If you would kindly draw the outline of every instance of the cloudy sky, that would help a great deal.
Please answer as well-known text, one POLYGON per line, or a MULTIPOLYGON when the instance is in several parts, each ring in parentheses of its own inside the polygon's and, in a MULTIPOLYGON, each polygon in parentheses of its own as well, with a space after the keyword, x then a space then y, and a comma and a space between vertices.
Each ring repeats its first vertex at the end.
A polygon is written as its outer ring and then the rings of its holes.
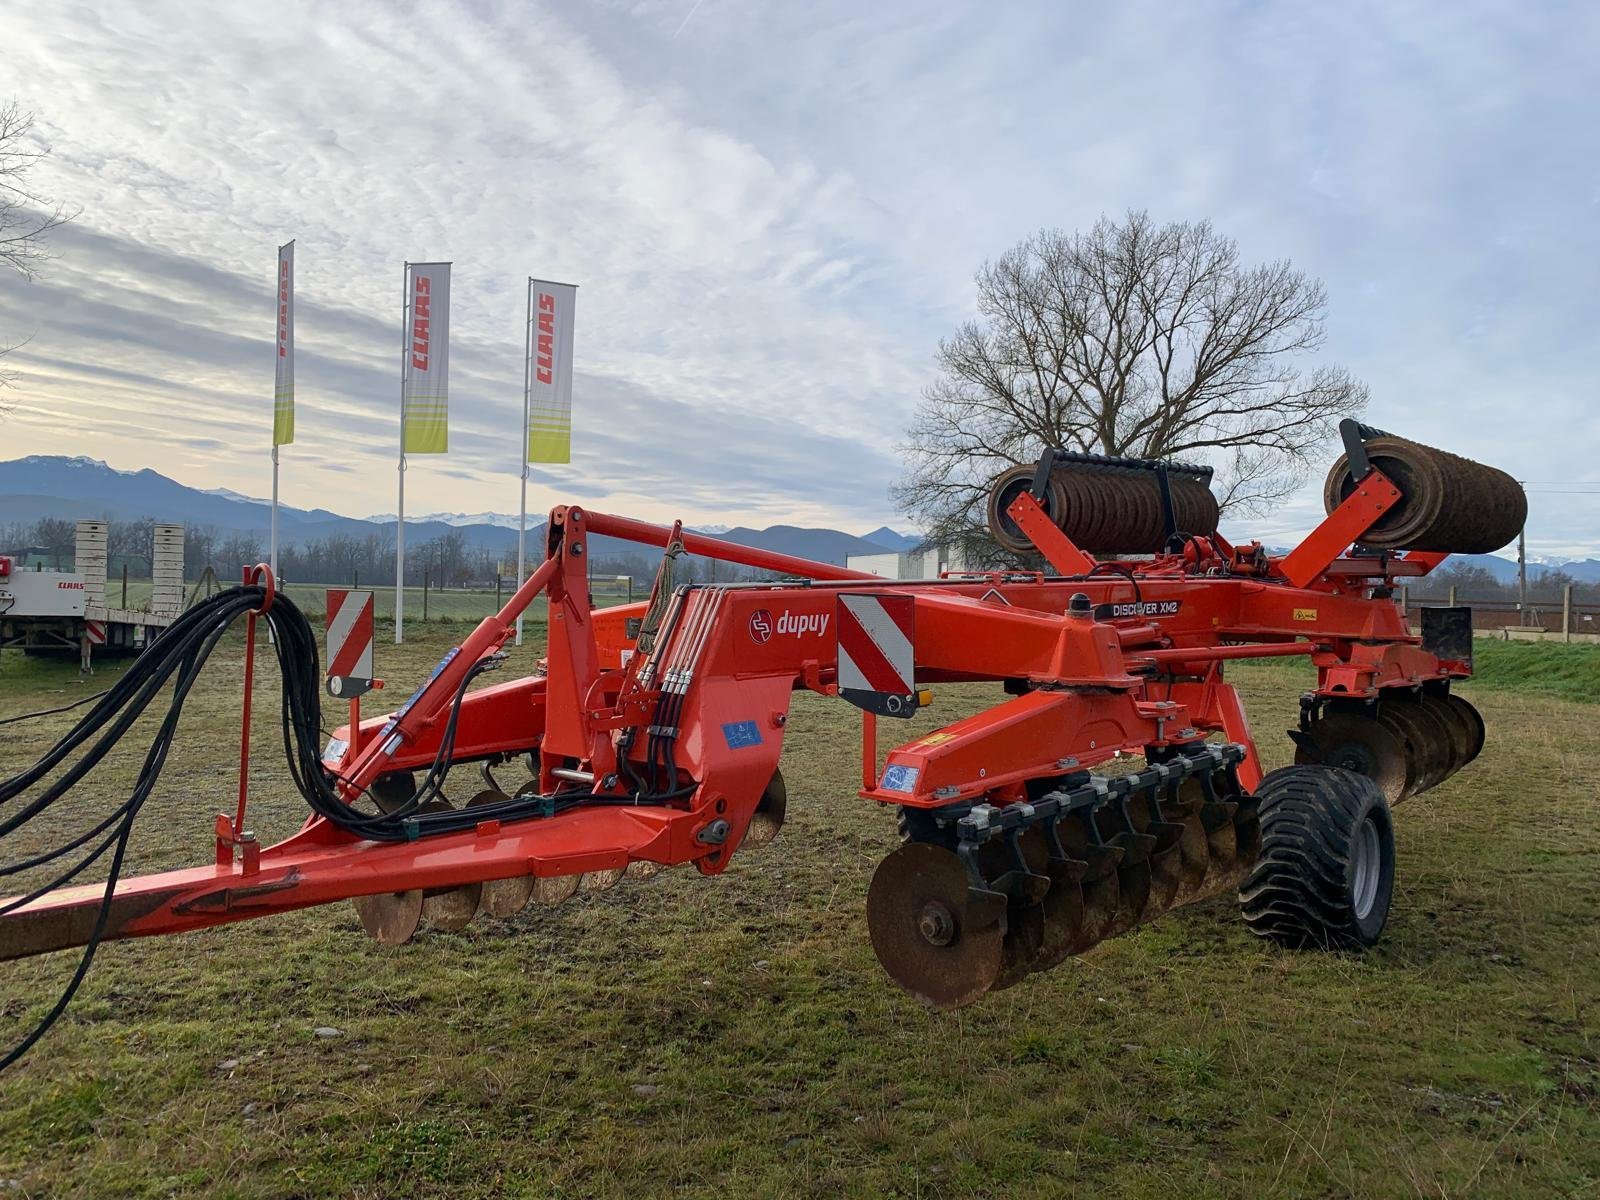
MULTIPOLYGON (((1600 6, 1584 3, 779 3, 690 0, 546 4, 23 3, 0 0, 0 93, 33 110, 53 153, 37 182, 83 210, 37 283, 0 277, 0 343, 33 337, 12 361, 25 372, 0 429, 0 455, 73 452, 258 495, 268 491, 275 247, 297 239, 299 441, 285 453, 284 500, 358 515, 393 510, 402 260, 455 262, 451 454, 412 462, 408 510, 515 511, 525 276, 579 282, 575 463, 537 473, 531 506, 567 499, 650 517, 867 528, 896 518, 886 494, 899 439, 943 335, 972 312, 974 269, 1038 226, 1077 227, 1136 206, 1163 220, 1209 218, 1253 259, 1287 257, 1328 284, 1331 322, 1323 359, 1345 363, 1372 386, 1371 422, 1489 460, 1530 481, 1591 481, 1588 494, 1534 493, 1529 547, 1541 554, 1600 553, 1600 375, 1591 359, 1600 305, 1600 6)), ((1321 511, 1311 491, 1250 528, 1278 542, 1309 526, 1321 511)))

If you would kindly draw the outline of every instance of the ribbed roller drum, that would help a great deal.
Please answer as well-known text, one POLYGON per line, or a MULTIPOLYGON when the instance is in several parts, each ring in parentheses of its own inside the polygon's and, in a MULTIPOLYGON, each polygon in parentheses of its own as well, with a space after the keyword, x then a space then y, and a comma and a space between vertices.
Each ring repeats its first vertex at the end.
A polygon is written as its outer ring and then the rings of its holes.
MULTIPOLYGON (((1041 506, 1048 517, 1081 549, 1092 554, 1155 553, 1163 551, 1166 535, 1158 475, 1151 470, 1096 463, 1071 463, 1058 465, 1051 475, 1041 506)), ((1006 511, 1018 496, 1031 489, 1035 468, 1021 465, 1003 472, 991 485, 988 508, 989 527, 1000 544, 1013 553, 1030 553, 1036 547, 1006 511)), ((1218 504, 1205 481, 1188 474, 1170 473, 1168 478, 1178 532, 1200 535, 1215 533, 1218 521, 1218 504)))
MULTIPOLYGON (((1363 544, 1377 549, 1489 554, 1515 539, 1526 518, 1527 502, 1522 487, 1506 472, 1433 447, 1386 434, 1365 441, 1369 462, 1397 485, 1403 497, 1360 538, 1363 544)), ((1324 488, 1325 509, 1330 513, 1355 490, 1347 455, 1341 455, 1330 470, 1324 488)))

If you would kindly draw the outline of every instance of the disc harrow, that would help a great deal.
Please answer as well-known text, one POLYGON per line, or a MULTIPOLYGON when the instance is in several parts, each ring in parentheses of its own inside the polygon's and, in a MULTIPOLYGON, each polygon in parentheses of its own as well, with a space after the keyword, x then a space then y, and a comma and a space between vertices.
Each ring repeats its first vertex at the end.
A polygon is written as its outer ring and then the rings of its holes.
POLYGON ((1438 786, 1476 758, 1483 747, 1483 722, 1475 707, 1461 696, 1391 688, 1369 703, 1324 700, 1313 695, 1303 699, 1300 729, 1290 732, 1297 745, 1296 764, 1318 764, 1348 770, 1373 780, 1391 806, 1438 786))
POLYGON ((988 992, 1006 988, 1184 904, 1227 891, 1248 871, 1260 842, 1254 803, 1241 787, 1237 771, 1247 752, 1238 744, 1212 744, 1154 762, 1130 774, 1110 777, 1083 773, 1060 777, 1034 799, 1002 807, 983 804, 901 824, 909 839, 880 863, 869 890, 868 925, 874 951, 896 983, 935 1008, 959 1007, 988 992))
POLYGON ((1469 611, 1436 609, 1417 638, 1393 598, 1401 581, 1426 575, 1453 549, 1489 548, 1521 519, 1521 491, 1492 469, 1346 421, 1344 458, 1328 479, 1329 516, 1287 555, 1231 542, 1218 531, 1208 467, 1051 450, 994 481, 989 516, 999 545, 1038 555, 1045 568, 897 581, 569 505, 550 512, 546 558, 499 612, 481 622, 394 713, 353 719, 326 742, 317 635, 265 566, 186 612, 42 760, 0 785, 1 840, 44 818, 161 694, 173 696, 133 793, 87 834, 69 828, 52 851, 31 840, 0 872, 46 883, 0 903, 0 960, 134 936, 174 933, 350 899, 364 929, 384 945, 461 929, 479 912, 502 920, 688 865, 708 876, 780 835, 792 797, 779 767, 795 691, 838 698, 861 710, 861 798, 898 812, 902 842, 874 871, 864 897, 872 948, 893 981, 938 1010, 1010 988, 1183 905, 1237 891, 1247 926, 1282 945, 1360 948, 1376 940, 1388 910, 1395 869, 1391 807, 1448 779, 1482 752, 1484 720, 1454 687, 1472 673, 1469 611), (312 812, 298 834, 263 848, 245 824, 251 775, 245 742, 237 801, 207 823, 208 861, 176 871, 124 878, 122 848, 167 756, 184 699, 211 649, 235 620, 247 620, 245 680, 253 679, 254 622, 267 620, 279 669, 289 776, 312 812), (1240 694, 1225 675, 1231 660, 1304 657, 1317 680, 1302 702, 1293 766, 1264 775, 1240 694), (654 545, 665 551, 649 601, 598 611, 591 606, 588 544, 597 535, 654 545), (881 722, 915 716, 944 684, 990 686, 991 705, 879 753, 881 722), (550 647, 529 675, 479 685, 508 660, 518 618, 542 594, 550 647), (683 552, 755 568, 764 580, 719 585, 674 582, 674 562, 683 552), (483 779, 466 804, 450 804, 443 785, 458 767, 483 779), (493 770, 523 760, 530 776, 508 792, 493 770), (74 883, 96 861, 110 864, 105 883, 74 883))

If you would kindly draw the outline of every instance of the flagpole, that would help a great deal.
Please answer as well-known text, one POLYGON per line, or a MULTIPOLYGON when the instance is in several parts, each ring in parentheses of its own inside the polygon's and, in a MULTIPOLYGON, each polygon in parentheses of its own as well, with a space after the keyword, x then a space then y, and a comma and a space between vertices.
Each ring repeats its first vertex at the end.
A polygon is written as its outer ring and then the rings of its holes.
POLYGON ((272 448, 272 480, 269 563, 274 580, 278 577, 278 554, 279 532, 278 507, 279 503, 279 448, 275 443, 272 448))
POLYGON ((405 444, 405 406, 409 335, 410 283, 410 262, 406 261, 403 275, 402 362, 400 423, 400 445, 399 449, 396 548, 395 631, 395 644, 403 643, 404 534, 404 482, 406 467, 405 444))
MULTIPOLYGON (((531 378, 532 288, 533 278, 529 277, 526 287, 527 307, 524 334, 525 366, 523 403, 524 411, 521 447, 519 452, 521 485, 517 558, 518 588, 526 580, 525 536, 527 504, 529 416, 531 378)), ((519 646, 523 643, 523 616, 519 613, 516 624, 515 644, 519 646)))

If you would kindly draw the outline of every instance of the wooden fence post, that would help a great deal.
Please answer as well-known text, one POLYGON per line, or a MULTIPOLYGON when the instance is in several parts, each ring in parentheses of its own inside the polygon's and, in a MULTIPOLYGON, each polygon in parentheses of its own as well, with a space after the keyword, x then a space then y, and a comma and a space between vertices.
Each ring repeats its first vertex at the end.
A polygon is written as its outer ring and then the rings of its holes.
POLYGON ((429 596, 430 582, 430 571, 425 568, 423 587, 423 609, 422 618, 425 623, 428 619, 429 596))
POLYGON ((1572 632, 1572 605, 1574 585, 1568 584, 1564 587, 1563 596, 1562 625, 1563 643, 1570 643, 1572 632))

